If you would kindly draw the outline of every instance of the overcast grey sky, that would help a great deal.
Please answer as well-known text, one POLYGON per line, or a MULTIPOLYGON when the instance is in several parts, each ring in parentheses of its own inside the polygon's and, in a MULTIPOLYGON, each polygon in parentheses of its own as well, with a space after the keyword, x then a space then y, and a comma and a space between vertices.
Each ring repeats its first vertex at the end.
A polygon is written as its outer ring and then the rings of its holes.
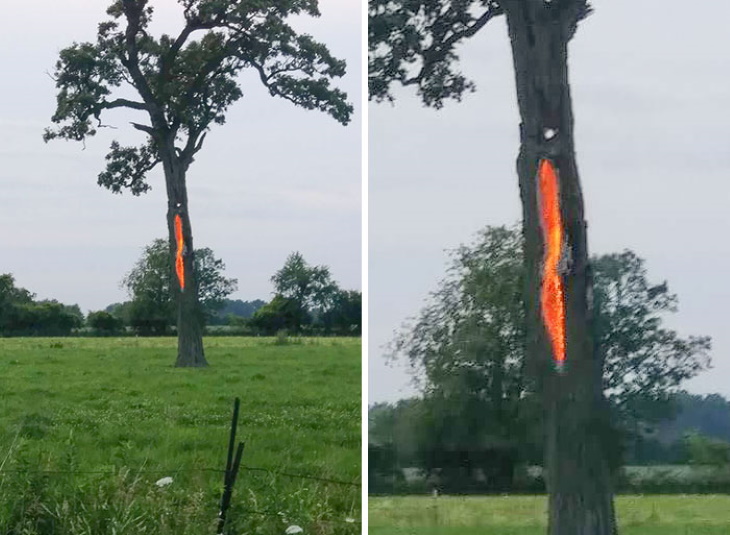
MULTIPOLYGON (((0 27, 0 63, 3 72, 0 100, 0 273, 14 273, 17 283, 42 297, 78 304, 86 312, 126 298, 118 283, 151 240, 166 236, 164 180, 159 169, 151 176, 152 191, 145 196, 115 195, 95 184, 111 140, 117 138, 124 144, 141 144, 143 136, 127 124, 134 116, 117 113, 106 122, 119 126, 118 130, 105 129, 82 150, 82 144, 60 141, 43 144, 42 134, 55 108, 55 86, 47 73, 52 72, 59 51, 74 41, 93 40, 109 0, 29 0, 4 4, 0 27)), ((254 75, 243 76, 244 97, 231 108, 226 125, 213 128, 187 176, 195 247, 209 247, 227 264, 227 274, 239 279, 239 290, 231 297, 244 299, 271 298, 270 276, 283 264, 288 254, 298 249, 309 263, 327 265, 342 288, 361 288, 361 45, 361 5, 359 0, 320 0, 321 18, 298 21, 297 27, 327 44, 334 55, 348 61, 348 75, 336 84, 347 92, 357 111, 351 124, 345 128, 324 114, 297 108, 285 100, 270 97, 254 75)), ((152 0, 157 11, 153 28, 172 32, 179 28, 180 8, 175 0, 152 0)))
MULTIPOLYGON (((714 368, 688 383, 688 390, 699 393, 718 392, 730 397, 730 338, 727 309, 730 298, 730 212, 730 174, 727 161, 730 154, 730 37, 727 30, 730 5, 718 1, 703 5, 701 14, 680 0, 593 0, 595 13, 582 23, 570 47, 569 65, 576 125, 576 149, 585 195, 591 253, 601 254, 629 248, 646 259, 649 276, 655 281, 666 280, 679 297, 679 312, 668 321, 683 334, 712 335, 714 368)), ((510 224, 519 220, 521 211, 514 163, 518 148, 518 119, 510 50, 504 19, 496 19, 460 48, 463 72, 476 81, 478 89, 461 103, 450 103, 441 111, 422 108, 412 90, 398 90, 396 105, 369 104, 369 287, 370 291, 369 402, 390 401, 413 394, 404 368, 385 366, 382 349, 402 322, 418 313, 426 298, 444 275, 448 260, 445 251, 472 240, 477 230, 487 225, 510 224)))

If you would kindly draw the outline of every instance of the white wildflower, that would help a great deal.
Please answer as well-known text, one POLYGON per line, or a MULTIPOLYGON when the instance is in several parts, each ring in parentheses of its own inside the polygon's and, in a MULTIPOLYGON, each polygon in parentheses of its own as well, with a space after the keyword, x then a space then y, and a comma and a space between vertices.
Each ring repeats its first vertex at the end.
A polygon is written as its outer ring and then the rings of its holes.
POLYGON ((161 488, 165 487, 169 485, 173 482, 173 478, 168 476, 169 477, 164 477, 155 482, 156 486, 157 486, 161 488))
POLYGON ((300 533, 304 532, 303 531, 303 530, 300 526, 296 525, 290 525, 285 531, 286 535, 292 535, 300 533))
POLYGON ((355 519, 351 517, 346 517, 345 520, 346 523, 355 523, 355 519))

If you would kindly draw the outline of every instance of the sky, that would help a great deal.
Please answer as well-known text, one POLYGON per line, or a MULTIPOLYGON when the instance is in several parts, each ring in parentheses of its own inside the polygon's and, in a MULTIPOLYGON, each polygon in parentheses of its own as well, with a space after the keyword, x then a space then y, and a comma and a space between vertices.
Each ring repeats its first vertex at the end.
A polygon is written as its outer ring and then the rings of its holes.
MULTIPOLYGON (((667 318, 666 324, 684 335, 710 335, 713 340, 713 368, 685 384, 689 392, 730 394, 730 331, 727 327, 727 304, 730 300, 730 239, 728 160, 730 153, 730 36, 726 28, 730 15, 730 5, 717 2, 703 9, 701 17, 679 0, 593 0, 595 12, 581 24, 569 50, 569 67, 574 110, 576 149, 585 198, 590 253, 596 254, 617 252, 629 248, 645 259, 650 281, 666 280, 679 299, 679 312, 667 318)), ((449 265, 446 251, 472 241, 477 231, 488 225, 508 225, 520 220, 521 212, 515 164, 518 147, 518 117, 510 48, 503 16, 494 20, 459 48, 462 71, 477 83, 477 92, 438 111, 422 107, 412 88, 396 90, 396 105, 369 103, 369 402, 392 401, 415 394, 408 371, 400 362, 389 365, 384 358, 387 344, 407 320, 417 315, 449 265)))
MULTIPOLYGON (((127 124, 140 116, 116 111, 105 122, 114 125, 83 144, 63 141, 42 142, 42 134, 54 111, 56 90, 51 76, 59 51, 75 41, 93 41, 108 2, 95 0, 31 0, 4 5, 0 26, 0 163, 0 273, 13 273, 17 284, 35 293, 38 298, 78 304, 85 313, 128 298, 118 284, 142 253, 142 248, 157 237, 166 237, 166 195, 161 168, 150 174, 151 192, 144 196, 116 195, 96 184, 97 176, 105 167, 104 157, 113 138, 126 145, 143 144, 143 135, 127 124)), ((320 0, 321 18, 296 20, 295 27, 326 43, 334 56, 347 60, 348 74, 334 83, 347 92, 356 112, 347 128, 323 113, 298 108, 283 99, 271 97, 253 74, 242 75, 243 98, 231 106, 225 126, 214 125, 188 174, 189 203, 195 248, 208 247, 226 263, 226 276, 237 278, 239 289, 230 297, 237 300, 270 299, 273 289, 269 279, 291 252, 300 251, 309 264, 329 266, 334 279, 345 289, 361 289, 361 5, 359 0, 320 0)), ((174 0, 152 0, 156 10, 152 31, 179 32, 182 11, 174 0)))

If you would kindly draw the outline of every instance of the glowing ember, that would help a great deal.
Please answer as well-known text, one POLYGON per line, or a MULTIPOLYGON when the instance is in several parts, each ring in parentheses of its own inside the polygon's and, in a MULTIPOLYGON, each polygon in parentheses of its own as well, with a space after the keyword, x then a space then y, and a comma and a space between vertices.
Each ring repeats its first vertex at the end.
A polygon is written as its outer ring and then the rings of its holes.
POLYGON ((538 174, 540 209, 541 220, 545 250, 543 264, 541 295, 541 309, 544 323, 550 339, 553 351, 553 357, 558 368, 562 368, 565 360, 565 311, 563 283, 558 268, 563 247, 563 233, 559 199, 559 186, 557 173, 551 161, 544 159, 539 164, 538 174))
POLYGON ((183 291, 185 287, 184 265, 183 256, 184 243, 182 225, 182 221, 180 215, 175 215, 175 219, 174 222, 177 247, 176 256, 176 271, 181 291, 183 291))

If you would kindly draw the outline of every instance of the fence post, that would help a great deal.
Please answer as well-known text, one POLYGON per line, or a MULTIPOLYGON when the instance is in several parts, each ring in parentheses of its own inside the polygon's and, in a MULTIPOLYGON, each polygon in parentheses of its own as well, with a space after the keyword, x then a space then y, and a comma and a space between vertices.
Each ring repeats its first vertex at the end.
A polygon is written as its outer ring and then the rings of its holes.
POLYGON ((221 501, 217 531, 217 535, 223 535, 224 528, 228 509, 230 505, 233 489, 237 476, 239 470, 244 448, 244 442, 239 442, 234 455, 234 450, 240 405, 240 398, 235 398, 227 456, 226 470, 224 476, 224 488, 221 501))

